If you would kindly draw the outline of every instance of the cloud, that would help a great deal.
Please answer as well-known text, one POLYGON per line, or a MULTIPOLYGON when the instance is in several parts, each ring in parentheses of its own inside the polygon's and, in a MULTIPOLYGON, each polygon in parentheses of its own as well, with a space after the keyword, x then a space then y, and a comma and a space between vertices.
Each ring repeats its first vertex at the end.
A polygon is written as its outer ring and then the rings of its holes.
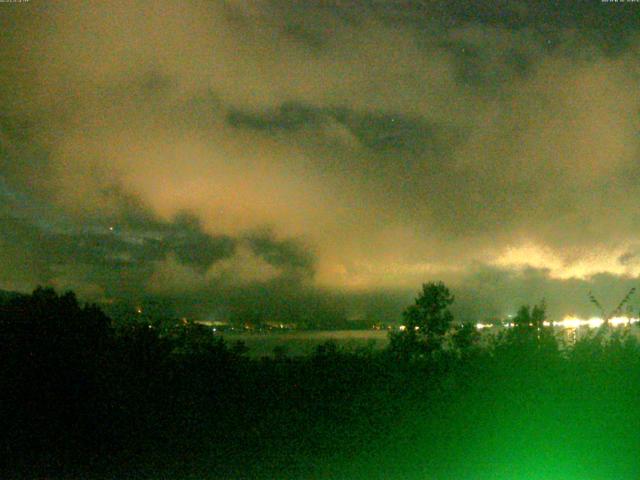
MULTIPOLYGON (((571 278, 563 279, 550 277, 548 269, 531 268, 509 269, 477 265, 475 269, 467 273, 461 283, 453 289, 456 296, 456 311, 458 318, 502 318, 515 313, 520 305, 534 305, 544 300, 548 308, 547 312, 550 319, 558 320, 567 315, 576 315, 584 317, 600 316, 601 312, 590 302, 588 296, 591 291, 609 314, 616 307, 632 287, 637 286, 637 277, 611 274, 599 274, 583 279, 571 278)), ((629 304, 634 315, 638 316, 640 300, 632 296, 629 304)))
POLYGON ((500 2, 494 6, 470 2, 350 2, 298 2, 277 0, 249 2, 117 2, 30 3, 3 7, 0 103, 0 197, 3 287, 19 288, 46 281, 86 290, 88 296, 132 295, 137 291, 169 296, 232 296, 256 284, 278 294, 279 301, 317 301, 304 289, 406 290, 436 276, 463 287, 478 265, 503 271, 545 270, 547 282, 590 281, 600 273, 612 274, 623 284, 639 273, 630 253, 636 246, 639 154, 638 29, 629 5, 500 2), (300 283, 294 295, 282 286, 286 281, 300 283))

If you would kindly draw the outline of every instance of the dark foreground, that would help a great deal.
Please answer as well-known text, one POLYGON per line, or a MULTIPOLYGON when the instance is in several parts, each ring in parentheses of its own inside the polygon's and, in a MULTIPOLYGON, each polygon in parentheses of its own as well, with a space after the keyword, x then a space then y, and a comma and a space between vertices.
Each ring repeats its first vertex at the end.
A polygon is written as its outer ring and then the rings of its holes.
POLYGON ((0 342, 0 478, 271 479, 377 479, 634 480, 640 478, 640 345, 623 330, 582 340, 572 348, 559 348, 554 338, 520 332, 500 337, 492 345, 479 347, 472 341, 446 351, 412 352, 396 348, 342 351, 330 342, 308 357, 293 358, 280 354, 270 358, 251 359, 241 346, 229 346, 196 326, 182 327, 163 335, 145 325, 114 329, 98 309, 80 307, 73 297, 40 291, 2 306, 0 342))

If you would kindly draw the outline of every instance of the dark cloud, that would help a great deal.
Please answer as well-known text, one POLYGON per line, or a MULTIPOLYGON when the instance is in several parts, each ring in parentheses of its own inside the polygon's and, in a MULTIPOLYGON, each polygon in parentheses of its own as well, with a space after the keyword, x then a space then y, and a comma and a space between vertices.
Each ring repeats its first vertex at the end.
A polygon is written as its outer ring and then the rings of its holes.
POLYGON ((302 130, 310 134, 322 136, 327 125, 337 124, 352 136, 363 146, 380 153, 389 152, 404 151, 416 154, 424 153, 428 148, 443 149, 447 142, 452 141, 458 129, 441 125, 432 125, 420 118, 411 118, 401 113, 371 112, 359 112, 344 108, 318 108, 307 105, 287 103, 266 112, 252 112, 230 111, 227 116, 230 126, 255 130, 273 134, 284 132, 294 133, 302 130))
MULTIPOLYGON (((638 30, 638 23, 634 16, 634 5, 623 4, 614 6, 589 1, 567 2, 536 2, 505 0, 490 2, 479 0, 462 0, 434 1, 412 0, 389 2, 381 0, 355 0, 347 2, 335 1, 316 3, 303 6, 298 2, 293 2, 298 11, 320 10, 332 13, 354 22, 366 16, 374 15, 395 25, 399 23, 413 25, 424 28, 437 24, 449 29, 456 29, 471 25, 479 25, 504 28, 512 30, 535 30, 548 35, 561 30, 577 29, 594 36, 598 39, 605 35, 614 36, 615 41, 638 30)), ((290 7, 291 2, 277 2, 284 8, 290 7)))
POLYGON ((266 231, 249 234, 246 238, 248 244, 254 253, 265 260, 269 264, 306 277, 313 277, 316 260, 312 253, 299 242, 290 239, 284 240, 274 240, 272 232, 266 231))
POLYGON ((175 253, 178 260, 183 264, 193 266, 198 269, 205 270, 217 261, 232 256, 236 246, 236 240, 228 236, 212 236, 205 233, 198 218, 188 214, 182 214, 177 216, 170 228, 170 233, 164 240, 169 251, 175 253))
MULTIPOLYGON (((218 295, 232 288, 220 275, 233 277, 245 273, 249 276, 243 280, 250 284, 267 285, 285 277, 290 284, 292 277, 299 281, 313 277, 315 258, 303 245, 293 239, 278 239, 269 231, 265 230, 236 237, 209 234, 204 231, 199 219, 191 214, 182 212, 170 221, 164 221, 156 217, 139 202, 129 197, 120 206, 120 210, 111 217, 73 225, 65 224, 65 230, 60 225, 43 223, 31 218, 21 218, 8 214, 0 218, 0 242, 3 260, 2 281, 8 286, 21 289, 37 284, 53 284, 61 288, 75 288, 94 300, 144 296, 144 289, 154 290, 149 284, 165 262, 170 261, 170 268, 182 269, 201 282, 191 285, 199 296, 207 292, 218 295), (267 278, 261 276, 259 271, 238 272, 236 262, 251 261, 251 257, 242 256, 235 258, 243 246, 274 269, 267 278), (232 262, 218 273, 216 268, 226 262, 232 262)), ((185 294, 181 288, 174 291, 170 287, 162 290, 163 295, 173 297, 185 294)))
POLYGON ((618 257, 618 261, 621 265, 628 266, 632 265, 638 262, 639 257, 637 248, 628 251, 624 253, 618 257))
POLYGON ((231 110, 227 116, 227 120, 232 126, 242 128, 248 128, 257 130, 274 131, 282 130, 289 131, 296 131, 306 127, 316 127, 322 123, 323 112, 308 106, 296 104, 283 104, 276 109, 262 114, 258 113, 237 111, 231 110))

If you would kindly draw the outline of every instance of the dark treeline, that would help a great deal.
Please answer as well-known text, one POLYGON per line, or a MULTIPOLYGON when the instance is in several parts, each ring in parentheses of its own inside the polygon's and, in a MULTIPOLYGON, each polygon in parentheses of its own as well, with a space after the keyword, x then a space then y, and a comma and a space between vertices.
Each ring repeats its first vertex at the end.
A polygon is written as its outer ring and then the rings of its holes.
POLYGON ((563 344, 544 323, 544 306, 522 307, 514 320, 515 327, 495 336, 481 338, 473 325, 457 325, 449 310, 454 298, 443 284, 425 284, 414 304, 403 311, 405 330, 392 334, 387 350, 362 349, 345 350, 329 341, 307 357, 290 357, 279 351, 269 358, 251 359, 242 344, 229 345, 202 326, 189 324, 162 331, 145 324, 116 325, 96 307, 80 305, 72 293, 60 295, 47 288, 1 300, 0 313, 0 477, 4 478, 375 479, 579 479, 636 479, 640 474, 640 348, 631 328, 602 329, 579 339, 575 344, 563 344))

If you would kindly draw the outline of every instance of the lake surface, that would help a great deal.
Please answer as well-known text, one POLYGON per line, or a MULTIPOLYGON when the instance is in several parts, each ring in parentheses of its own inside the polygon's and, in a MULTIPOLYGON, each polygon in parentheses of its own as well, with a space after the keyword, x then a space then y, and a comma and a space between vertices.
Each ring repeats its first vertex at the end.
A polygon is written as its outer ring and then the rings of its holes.
MULTIPOLYGON (((294 356, 312 354, 318 346, 330 340, 335 341, 339 348, 350 350, 361 348, 383 349, 388 343, 388 330, 340 330, 338 331, 290 331, 270 333, 246 333, 226 332, 216 334, 223 337, 230 344, 240 341, 244 342, 249 349, 248 355, 252 357, 273 356, 275 348, 281 349, 286 355, 294 356)), ((581 327, 577 329, 554 328, 557 338, 565 345, 569 345, 586 335, 595 333, 595 331, 586 327, 581 327)), ((486 341, 504 329, 498 328, 485 329, 481 331, 481 339, 486 341)), ((632 326, 630 333, 640 340, 640 329, 632 326)))
POLYGON ((334 341, 342 348, 351 349, 369 347, 375 349, 382 349, 388 344, 388 332, 384 330, 348 330, 344 331, 296 331, 272 333, 225 333, 220 335, 231 345, 237 341, 243 341, 249 349, 248 356, 257 357, 273 355, 275 348, 280 348, 288 355, 305 355, 313 352, 320 345, 330 340, 334 341))

